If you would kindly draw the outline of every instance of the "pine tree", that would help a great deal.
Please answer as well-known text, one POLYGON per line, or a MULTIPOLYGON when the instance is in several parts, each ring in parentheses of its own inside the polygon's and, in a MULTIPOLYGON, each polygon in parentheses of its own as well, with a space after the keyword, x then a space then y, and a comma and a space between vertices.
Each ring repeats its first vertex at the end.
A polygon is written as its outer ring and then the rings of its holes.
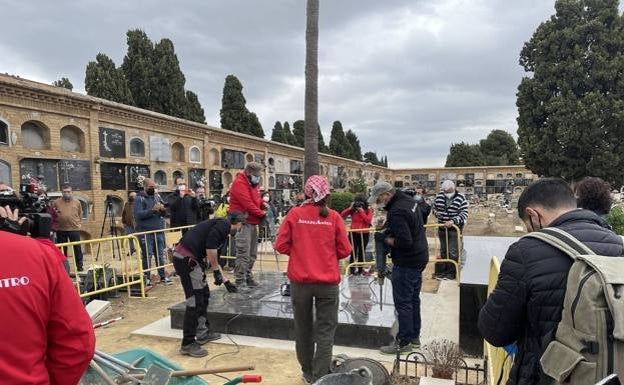
POLYGON ((621 186, 624 178, 624 126, 621 122, 624 109, 624 87, 620 74, 624 73, 624 47, 623 18, 620 14, 617 0, 557 0, 555 4, 555 14, 548 20, 539 25, 532 37, 524 46, 520 55, 520 63, 527 73, 519 85, 517 95, 519 143, 523 160, 528 168, 538 175, 562 177, 570 182, 589 175, 603 178, 614 186, 621 186))
POLYGON ((65 88, 71 91, 73 90, 73 85, 69 80, 68 78, 64 77, 62 77, 62 78, 58 80, 53 82, 52 85, 58 87, 65 88))
POLYGON ((152 85, 150 96, 153 111, 160 112, 169 115, 179 117, 184 117, 186 113, 187 103, 184 86, 185 86, 185 78, 180 68, 178 59, 175 53, 173 43, 168 39, 163 39, 155 45, 153 53, 153 61, 154 79, 156 80, 152 85))
POLYGON ((479 145, 477 144, 470 144, 463 142, 457 143, 450 145, 449 154, 447 155, 445 167, 453 167, 476 166, 481 166, 485 164, 484 158, 479 145))
POLYGON ((286 145, 287 144, 291 145, 295 145, 296 140, 292 132, 291 133, 290 125, 288 121, 285 121, 283 125, 283 132, 286 145))
POLYGON ((198 96, 194 92, 190 91, 186 91, 185 95, 186 104, 184 118, 193 121, 200 123, 206 123, 204 111, 198 99, 198 96))
POLYGON ((98 53, 95 61, 89 62, 86 69, 85 84, 85 89, 88 95, 105 99, 115 102, 131 105, 134 105, 134 101, 126 79, 122 70, 115 67, 114 62, 106 55, 102 53, 98 53))
POLYGON ((299 147, 304 147, 304 138, 305 134, 304 127, 305 124, 303 120, 298 120, 293 123, 293 130, 292 130, 294 138, 295 143, 293 144, 299 147))
POLYGON ((152 95, 154 86, 156 81, 154 73, 154 57, 153 59, 154 48, 153 44, 144 31, 137 29, 127 31, 127 40, 128 50, 121 67, 127 81, 131 93, 136 106, 151 110, 155 110, 155 102, 152 95))
POLYGON ((261 124, 256 114, 252 112, 248 112, 246 116, 246 121, 247 133, 257 137, 264 138, 265 135, 261 124))
POLYGON ((349 129, 346 133, 345 136, 346 141, 349 143, 350 151, 349 158, 358 161, 362 161, 362 155, 361 148, 358 137, 353 131, 349 129))
POLYGON ((368 151, 370 152, 366 152, 363 156, 364 161, 373 165, 382 165, 382 162, 379 160, 376 152, 374 152, 368 151))
POLYGON ((352 152, 350 145, 346 139, 341 122, 339 121, 334 121, 332 128, 329 147, 330 153, 337 156, 348 158, 352 152))
POLYGON ((271 140, 277 142, 282 143, 286 143, 285 141, 283 129, 282 125, 280 121, 276 121, 272 131, 271 140))

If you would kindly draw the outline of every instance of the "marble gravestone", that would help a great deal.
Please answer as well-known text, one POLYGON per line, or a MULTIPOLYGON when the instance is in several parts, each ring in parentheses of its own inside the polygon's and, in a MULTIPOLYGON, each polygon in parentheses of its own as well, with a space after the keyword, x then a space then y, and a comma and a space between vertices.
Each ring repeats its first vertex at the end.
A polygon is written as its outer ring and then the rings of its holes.
POLYGON ((125 131, 113 129, 109 128, 101 127, 99 129, 99 148, 101 157, 120 158, 126 158, 126 152, 125 131))

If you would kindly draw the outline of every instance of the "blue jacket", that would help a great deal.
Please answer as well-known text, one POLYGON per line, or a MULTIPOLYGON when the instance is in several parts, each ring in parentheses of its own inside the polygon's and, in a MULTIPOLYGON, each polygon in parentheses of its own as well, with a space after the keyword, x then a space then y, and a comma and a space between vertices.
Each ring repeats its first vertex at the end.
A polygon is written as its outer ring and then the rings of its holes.
POLYGON ((163 215, 153 212, 152 209, 160 197, 156 194, 152 196, 147 195, 145 192, 138 193, 134 203, 134 213, 136 225, 136 232, 163 229, 165 228, 165 221, 163 215))

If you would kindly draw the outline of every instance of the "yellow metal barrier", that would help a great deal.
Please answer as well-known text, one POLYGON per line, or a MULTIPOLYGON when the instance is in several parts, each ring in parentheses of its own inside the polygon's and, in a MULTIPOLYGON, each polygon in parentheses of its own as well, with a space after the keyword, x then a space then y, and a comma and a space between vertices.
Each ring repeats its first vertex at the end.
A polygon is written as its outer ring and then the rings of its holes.
MULTIPOLYGON (((424 224, 425 229, 432 228, 444 228, 446 231, 445 235, 446 249, 446 254, 445 258, 430 258, 428 263, 451 263, 455 267, 456 273, 456 279, 459 284, 461 275, 461 270, 460 266, 463 250, 461 230, 455 225, 452 226, 458 234, 457 241, 458 262, 450 257, 448 230, 443 224, 424 224)), ((348 231, 352 245, 355 245, 353 234, 356 233, 369 233, 370 235, 369 242, 374 241, 374 234, 378 232, 376 228, 370 228, 366 229, 348 229, 348 231)), ((367 262, 355 262, 349 263, 344 267, 345 275, 349 274, 351 268, 359 267, 374 266, 376 262, 374 261, 369 261, 367 262)), ((364 243, 364 237, 360 237, 361 246, 365 253, 366 246, 364 243)), ((355 249, 352 253, 350 258, 355 259, 355 249)))
MULTIPOLYGON (((488 342, 484 342, 487 365, 488 381, 489 384, 496 384, 501 379, 500 384, 506 384, 509 377, 510 370, 513 364, 513 360, 509 359, 507 353, 504 348, 500 348, 492 346, 488 342)), ((490 264, 488 282, 488 296, 494 289, 497 282, 500 269, 500 263, 497 257, 492 257, 490 264)))
POLYGON ((137 251, 139 254, 151 252, 145 257, 143 271, 144 274, 151 275, 152 271, 163 269, 172 268, 173 266, 172 262, 166 260, 165 249, 173 246, 179 242, 183 234, 183 230, 192 228, 194 225, 161 229, 157 230, 138 232, 131 234, 137 237, 139 241, 137 251), (152 257, 154 260, 154 267, 152 267, 152 257))
POLYGON ((126 288, 129 296, 132 296, 130 287, 134 285, 140 285, 140 297, 145 297, 144 282, 142 278, 142 263, 140 254, 130 255, 131 245, 138 247, 138 239, 133 235, 122 236, 62 243, 57 245, 66 255, 74 274, 72 278, 80 296, 86 297, 111 291, 126 288), (83 279, 78 273, 75 249, 79 247, 85 249, 83 253, 83 265, 88 268, 83 279), (82 283, 87 290, 83 292, 82 283))

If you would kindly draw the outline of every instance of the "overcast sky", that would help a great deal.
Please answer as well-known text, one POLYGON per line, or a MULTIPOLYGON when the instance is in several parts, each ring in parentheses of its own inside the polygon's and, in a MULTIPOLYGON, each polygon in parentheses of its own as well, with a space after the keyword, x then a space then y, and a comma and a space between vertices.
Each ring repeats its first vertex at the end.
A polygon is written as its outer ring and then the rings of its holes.
MULTIPOLYGON (((504 129, 516 136, 516 93, 523 71, 518 62, 519 51, 538 25, 554 14, 554 0, 321 0, 319 52, 319 120, 327 144, 333 120, 341 120, 345 129, 351 128, 358 134, 364 151, 372 150, 388 156, 391 167, 443 166, 450 143, 464 141, 475 143, 493 129, 504 129)), ((208 124, 218 126, 224 77, 234 73, 243 83, 248 109, 257 113, 268 138, 276 120, 293 122, 304 117, 305 0, 198 0, 190 1, 120 0, 98 1, 0 0, 3 16, 0 43, 0 71, 47 83, 64 76, 69 78, 78 92, 84 92, 85 66, 100 52, 106 53, 120 66, 126 51, 126 30, 133 28, 143 28, 154 42, 166 36, 173 41, 186 79, 186 88, 198 93, 208 124)))

